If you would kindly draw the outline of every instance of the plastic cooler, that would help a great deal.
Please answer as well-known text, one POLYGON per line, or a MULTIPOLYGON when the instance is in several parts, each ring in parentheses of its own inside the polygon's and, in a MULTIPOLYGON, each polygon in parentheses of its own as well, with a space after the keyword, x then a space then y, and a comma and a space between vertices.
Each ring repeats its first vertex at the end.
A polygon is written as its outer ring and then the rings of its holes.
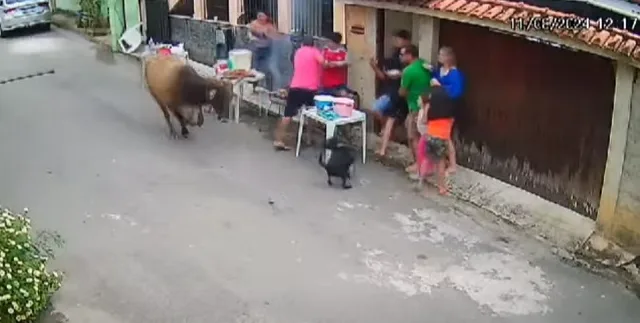
POLYGON ((355 103, 356 102, 352 99, 348 98, 334 98, 333 103, 333 109, 339 116, 344 117, 351 117, 354 109, 355 103))
POLYGON ((316 95, 314 98, 315 105, 319 112, 320 111, 325 111, 333 109, 334 99, 336 99, 332 96, 324 95, 316 95))

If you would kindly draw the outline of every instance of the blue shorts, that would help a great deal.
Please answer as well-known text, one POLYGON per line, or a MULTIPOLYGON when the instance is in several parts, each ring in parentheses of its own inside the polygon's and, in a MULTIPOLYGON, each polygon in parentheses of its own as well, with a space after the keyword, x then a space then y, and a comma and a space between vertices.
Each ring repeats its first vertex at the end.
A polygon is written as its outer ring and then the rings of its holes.
POLYGON ((391 98, 389 95, 385 94, 376 99, 373 106, 373 110, 381 114, 385 114, 387 112, 393 107, 391 98))

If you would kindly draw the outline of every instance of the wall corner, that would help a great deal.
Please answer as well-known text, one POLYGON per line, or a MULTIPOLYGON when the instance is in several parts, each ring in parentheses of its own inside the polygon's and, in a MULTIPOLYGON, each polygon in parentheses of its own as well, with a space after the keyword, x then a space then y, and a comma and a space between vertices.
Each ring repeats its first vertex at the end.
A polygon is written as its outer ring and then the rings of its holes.
POLYGON ((341 33, 343 36, 343 43, 346 43, 346 27, 345 20, 345 3, 334 0, 333 5, 333 16, 334 30, 341 33))
POLYGON ((596 228, 606 237, 611 237, 616 219, 616 211, 625 158, 629 125, 631 114, 631 106, 636 70, 634 67, 622 62, 616 62, 616 69, 614 99, 609 144, 601 194, 596 224, 596 228))
POLYGON ((207 14, 206 11, 207 6, 206 5, 206 0, 191 0, 194 1, 194 11, 193 18, 202 20, 206 19, 207 14))
POLYGON ((421 57, 427 60, 431 63, 437 60, 437 55, 440 44, 439 43, 439 20, 438 18, 420 14, 414 14, 412 30, 412 40, 418 47, 421 57))
POLYGON ((291 25, 291 19, 292 13, 291 15, 292 0, 278 0, 278 17, 277 26, 279 31, 283 33, 290 33, 292 28, 291 25))

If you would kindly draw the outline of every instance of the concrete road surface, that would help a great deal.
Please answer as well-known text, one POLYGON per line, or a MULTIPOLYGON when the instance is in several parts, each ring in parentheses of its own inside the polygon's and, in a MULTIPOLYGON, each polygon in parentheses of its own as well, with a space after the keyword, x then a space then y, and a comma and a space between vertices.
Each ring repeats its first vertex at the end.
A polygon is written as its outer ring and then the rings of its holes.
POLYGON ((445 198, 424 199, 412 191, 406 179, 373 163, 358 167, 356 185, 351 191, 327 188, 324 175, 309 149, 297 160, 292 153, 276 153, 260 133, 244 124, 219 124, 211 116, 202 129, 195 129, 191 140, 169 140, 161 114, 141 85, 137 62, 121 57, 114 66, 95 62, 93 45, 72 34, 56 30, 48 33, 26 34, 0 41, 0 75, 4 78, 55 68, 56 74, 0 85, 0 202, 17 210, 29 207, 36 227, 58 231, 68 241, 53 265, 65 271, 67 278, 53 305, 73 323, 250 323, 437 323, 566 322, 595 323, 637 323, 640 317, 640 300, 618 285, 560 262, 542 243, 497 222, 483 212, 445 198))

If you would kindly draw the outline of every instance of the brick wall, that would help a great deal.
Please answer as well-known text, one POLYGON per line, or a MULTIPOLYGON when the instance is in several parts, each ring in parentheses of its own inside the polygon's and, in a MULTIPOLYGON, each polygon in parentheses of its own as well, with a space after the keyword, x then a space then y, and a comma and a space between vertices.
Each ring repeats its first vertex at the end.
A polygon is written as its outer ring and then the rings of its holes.
POLYGON ((622 245, 628 247, 640 247, 640 81, 636 80, 633 88, 632 107, 629 124, 625 157, 616 210, 615 223, 612 228, 616 241, 622 245))

